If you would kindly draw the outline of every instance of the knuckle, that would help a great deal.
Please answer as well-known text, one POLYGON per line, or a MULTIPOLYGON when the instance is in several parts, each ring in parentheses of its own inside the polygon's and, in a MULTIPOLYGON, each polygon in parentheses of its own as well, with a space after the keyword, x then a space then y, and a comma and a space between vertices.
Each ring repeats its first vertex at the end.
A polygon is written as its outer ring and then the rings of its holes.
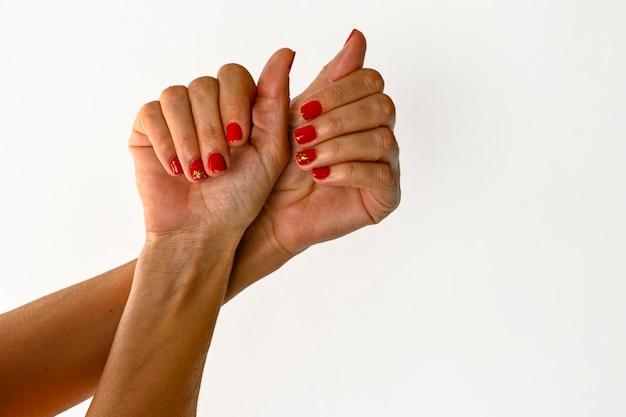
POLYGON ((146 119, 153 120, 161 116, 162 111, 161 110, 160 101, 153 101, 143 105, 139 112, 141 119, 146 119))
POLYGON ((378 113, 381 114, 385 121, 386 122, 393 120, 395 117, 395 111, 396 113, 395 105, 392 99, 386 94, 381 93, 376 95, 376 108, 378 113))
POLYGON ((218 78, 226 76, 239 75, 247 75, 249 74, 245 67, 235 63, 229 63, 222 66, 218 71, 218 78))
POLYGON ((381 150, 384 155, 392 154, 396 154, 398 151, 398 144, 394 134, 389 128, 377 128, 375 136, 375 140, 377 147, 381 150))
POLYGON ((377 92, 382 92, 384 89, 384 80, 381 74, 376 70, 367 68, 362 70, 363 83, 366 85, 369 90, 377 92))
POLYGON ((187 99, 187 88, 183 86, 172 86, 167 88, 162 92, 159 100, 165 104, 177 104, 187 99))
POLYGON ((189 84, 188 89, 190 95, 201 97, 207 96, 217 89, 217 81, 215 78, 208 76, 203 76, 195 79, 189 84))

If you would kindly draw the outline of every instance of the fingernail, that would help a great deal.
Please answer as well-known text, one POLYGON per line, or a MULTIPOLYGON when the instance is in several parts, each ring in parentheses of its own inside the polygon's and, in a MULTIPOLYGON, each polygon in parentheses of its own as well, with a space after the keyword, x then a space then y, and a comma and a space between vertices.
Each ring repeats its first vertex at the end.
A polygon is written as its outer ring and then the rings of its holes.
POLYGON ((322 106, 320 102, 316 100, 304 104, 301 108, 301 113, 302 117, 306 120, 310 120, 316 117, 322 113, 322 106))
POLYGON ((230 144, 231 143, 241 140, 243 135, 242 130, 238 123, 231 123, 227 125, 226 132, 227 140, 230 144))
POLYGON ((314 140, 317 136, 316 131, 314 126, 309 125, 296 129, 294 133, 295 138, 298 144, 305 144, 310 142, 314 140))
POLYGON ((170 166, 171 170, 174 175, 178 175, 182 173, 183 171, 182 166, 177 156, 174 156, 170 161, 170 166))
POLYGON ((211 173, 218 173, 226 170, 227 168, 225 160, 222 154, 218 152, 210 154, 208 161, 208 168, 211 173))
POLYGON ((330 172, 330 168, 328 167, 322 167, 318 168, 314 168, 312 171, 312 174, 315 179, 324 179, 329 176, 330 172))
POLYGON ((346 41, 345 40, 344 46, 348 43, 354 34, 356 30, 357 29, 353 29, 350 34, 346 41))
POLYGON ((296 162, 300 165, 307 165, 315 160, 316 156, 316 152, 315 149, 308 149, 298 152, 296 155, 296 162))
POLYGON ((191 175, 194 180, 198 181, 204 179, 208 177, 208 175, 205 170, 201 159, 196 159, 191 163, 190 168, 191 175))

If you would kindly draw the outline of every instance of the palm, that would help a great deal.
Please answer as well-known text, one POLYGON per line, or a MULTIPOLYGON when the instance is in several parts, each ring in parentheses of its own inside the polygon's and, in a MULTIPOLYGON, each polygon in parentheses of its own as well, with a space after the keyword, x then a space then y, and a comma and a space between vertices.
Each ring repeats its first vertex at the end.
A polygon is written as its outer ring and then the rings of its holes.
MULTIPOLYGON (((264 163, 265 156, 253 145, 247 144, 233 150, 231 172, 218 178, 210 178, 200 183, 191 183, 181 176, 174 177, 167 174, 156 157, 152 147, 138 147, 132 148, 135 164, 137 183, 144 206, 146 229, 151 232, 161 233, 177 230, 195 230, 199 227, 221 224, 238 229, 246 227, 255 217, 286 158, 285 149, 275 149, 270 157, 274 162, 264 163)), ((253 131, 252 136, 263 134, 253 131)))
POLYGON ((316 243, 336 238, 379 220, 384 216, 372 203, 376 201, 368 191, 350 187, 332 187, 315 184, 309 172, 303 172, 291 157, 291 161, 286 167, 270 195, 262 213, 272 224, 276 240, 290 253, 296 253, 316 243))

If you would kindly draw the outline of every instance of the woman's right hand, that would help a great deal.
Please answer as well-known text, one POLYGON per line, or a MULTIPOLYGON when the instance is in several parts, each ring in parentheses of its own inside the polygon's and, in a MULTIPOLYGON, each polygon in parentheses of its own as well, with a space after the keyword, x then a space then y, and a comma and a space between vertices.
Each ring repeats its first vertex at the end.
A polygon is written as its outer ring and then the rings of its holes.
POLYGON ((294 52, 282 48, 271 57, 259 79, 258 89, 247 71, 242 67, 231 64, 221 68, 216 78, 204 77, 195 80, 187 87, 179 86, 166 89, 159 100, 145 105, 139 113, 133 128, 129 144, 135 164, 136 180, 143 204, 146 229, 149 236, 171 235, 181 233, 201 239, 213 237, 218 230, 224 239, 232 236, 238 242, 245 229, 256 217, 289 157, 289 150, 286 131, 288 102, 288 75, 294 52), (237 131, 231 135, 233 125, 237 131))

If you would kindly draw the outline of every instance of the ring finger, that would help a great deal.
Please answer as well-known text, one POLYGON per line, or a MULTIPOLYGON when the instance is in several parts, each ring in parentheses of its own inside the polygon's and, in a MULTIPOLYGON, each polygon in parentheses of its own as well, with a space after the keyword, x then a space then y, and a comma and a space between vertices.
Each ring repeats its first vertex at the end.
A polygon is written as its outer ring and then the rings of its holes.
POLYGON ((355 161, 366 162, 375 161, 389 163, 397 156, 398 150, 397 142, 393 133, 388 127, 379 127, 368 131, 351 134, 335 138, 321 143, 314 147, 301 150, 296 153, 296 161, 301 168, 308 171, 318 167, 325 167, 342 163, 355 161))
POLYGON ((208 176, 204 168, 202 161, 190 103, 186 87, 182 86, 173 86, 164 90, 160 97, 161 108, 170 132, 176 151, 177 156, 182 166, 188 169, 184 169, 185 175, 189 181, 199 181, 204 179, 208 176))

